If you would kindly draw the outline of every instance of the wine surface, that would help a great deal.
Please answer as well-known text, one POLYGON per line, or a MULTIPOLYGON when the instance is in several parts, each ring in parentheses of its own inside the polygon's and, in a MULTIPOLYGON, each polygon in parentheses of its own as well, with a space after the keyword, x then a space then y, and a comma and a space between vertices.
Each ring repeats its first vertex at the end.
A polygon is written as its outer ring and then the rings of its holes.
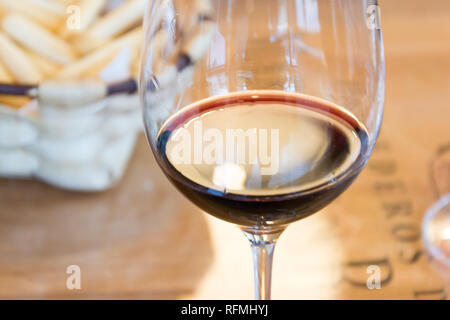
POLYGON ((221 219, 244 226, 263 227, 286 224, 312 214, 325 206, 346 189, 364 166, 367 158, 368 138, 366 129, 353 115, 336 105, 313 97, 297 94, 281 93, 277 91, 251 91, 206 99, 186 107, 168 119, 158 134, 156 150, 157 159, 165 173, 180 191, 203 210, 221 219))

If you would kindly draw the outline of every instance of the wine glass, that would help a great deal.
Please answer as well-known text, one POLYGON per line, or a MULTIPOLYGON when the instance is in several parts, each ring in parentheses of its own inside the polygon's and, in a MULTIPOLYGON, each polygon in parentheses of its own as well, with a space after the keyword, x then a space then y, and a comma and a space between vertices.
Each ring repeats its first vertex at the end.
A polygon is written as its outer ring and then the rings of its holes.
POLYGON ((255 296, 259 299, 270 299, 272 259, 276 241, 289 224, 317 212, 336 198, 354 181, 365 165, 374 147, 379 131, 383 114, 385 78, 382 36, 378 24, 376 1, 294 0, 154 0, 147 3, 145 23, 145 39, 140 84, 147 138, 157 162, 170 181, 189 199, 201 209, 214 216, 237 225, 249 239, 253 253, 255 268, 255 296))

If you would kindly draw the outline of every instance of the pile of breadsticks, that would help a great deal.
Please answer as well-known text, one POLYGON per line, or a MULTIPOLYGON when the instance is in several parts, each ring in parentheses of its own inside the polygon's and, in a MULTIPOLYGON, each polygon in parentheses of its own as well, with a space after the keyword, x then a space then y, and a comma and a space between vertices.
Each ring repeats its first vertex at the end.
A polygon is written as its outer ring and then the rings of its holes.
POLYGON ((121 178, 134 148, 137 134, 141 128, 140 105, 137 94, 128 92, 110 94, 110 85, 128 81, 137 77, 141 44, 143 39, 141 26, 146 0, 125 0, 119 1, 97 0, 0 0, 0 177, 36 178, 61 188, 84 191, 95 191, 107 189, 121 178), (13 95, 2 90, 2 86, 19 89, 20 95, 13 95))

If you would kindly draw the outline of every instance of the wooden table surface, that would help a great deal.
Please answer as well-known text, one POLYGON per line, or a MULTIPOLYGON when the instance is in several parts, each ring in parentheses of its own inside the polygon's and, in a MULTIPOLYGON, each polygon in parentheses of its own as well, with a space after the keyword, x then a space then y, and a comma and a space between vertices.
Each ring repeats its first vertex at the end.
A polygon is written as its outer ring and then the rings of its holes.
MULTIPOLYGON (((386 110, 380 141, 366 170, 347 192, 321 213, 290 226, 280 240, 275 255, 273 294, 274 299, 332 299, 373 298, 424 299, 444 297, 444 283, 422 250, 420 231, 423 213, 436 199, 438 192, 448 184, 448 178, 438 183, 431 178, 440 148, 450 145, 450 0, 381 0, 382 25, 384 33, 387 67, 387 89, 386 110), (366 288, 367 265, 380 265, 382 282, 381 290, 370 290, 366 288)), ((156 166, 145 141, 142 136, 126 176, 119 186, 108 192, 90 195, 65 192, 34 182, 0 180, 0 298, 145 298, 241 299, 252 298, 252 271, 250 250, 246 240, 236 227, 203 214, 180 195, 166 180, 156 166), (66 268, 77 264, 81 270, 81 290, 67 290, 66 285, 66 268)))

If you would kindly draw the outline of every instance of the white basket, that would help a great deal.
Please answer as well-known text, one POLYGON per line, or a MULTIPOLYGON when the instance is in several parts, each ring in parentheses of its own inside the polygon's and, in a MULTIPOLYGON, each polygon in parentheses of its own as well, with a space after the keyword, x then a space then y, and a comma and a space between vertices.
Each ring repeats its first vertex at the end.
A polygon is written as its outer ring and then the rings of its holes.
POLYGON ((121 178, 134 148, 136 137, 141 128, 141 120, 138 97, 134 94, 129 96, 123 95, 106 98, 90 106, 86 106, 84 113, 77 114, 78 110, 63 112, 57 115, 43 115, 36 117, 32 117, 25 112, 17 111, 0 106, 0 176, 11 178, 36 178, 61 188, 82 191, 100 191, 111 187, 121 178), (119 107, 132 105, 136 107, 124 111, 119 107))

